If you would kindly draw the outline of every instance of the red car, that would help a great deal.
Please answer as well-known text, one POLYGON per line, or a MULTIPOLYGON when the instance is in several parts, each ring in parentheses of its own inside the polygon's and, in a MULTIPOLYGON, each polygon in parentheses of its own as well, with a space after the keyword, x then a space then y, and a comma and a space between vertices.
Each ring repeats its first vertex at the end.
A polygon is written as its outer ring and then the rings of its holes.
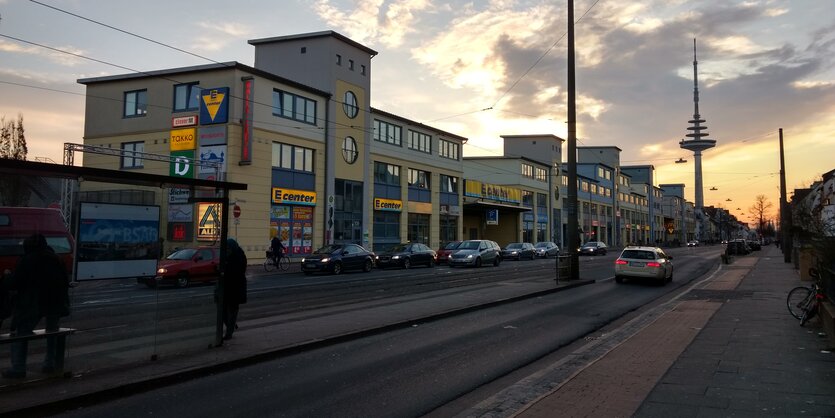
POLYGON ((448 263, 449 256, 454 252, 455 252, 462 241, 451 241, 445 245, 436 252, 437 256, 437 263, 448 263))
POLYGON ((207 283, 216 281, 219 277, 219 248, 211 247, 198 247, 178 250, 159 262, 155 278, 146 278, 140 279, 149 287, 155 287, 159 284, 173 284, 178 287, 183 288, 194 282, 207 283))

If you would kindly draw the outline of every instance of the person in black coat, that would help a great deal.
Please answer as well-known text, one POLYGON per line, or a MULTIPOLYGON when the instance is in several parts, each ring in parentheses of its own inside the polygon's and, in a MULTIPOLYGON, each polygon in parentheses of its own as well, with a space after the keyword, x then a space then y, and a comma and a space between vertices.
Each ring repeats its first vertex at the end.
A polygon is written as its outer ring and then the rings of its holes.
POLYGON ((223 320, 225 327, 224 339, 230 339, 237 327, 237 318, 239 310, 239 305, 247 302, 247 286, 246 279, 247 259, 244 252, 234 239, 229 238, 227 241, 227 257, 224 275, 223 292, 223 320))
MULTIPOLYGON (((24 254, 18 262, 12 275, 4 279, 2 284, 4 288, 14 291, 15 295, 12 313, 11 332, 15 335, 31 335, 42 317, 46 318, 45 328, 47 332, 59 330, 59 318, 69 315, 69 279, 63 262, 48 245, 44 235, 34 234, 23 241, 24 254)), ((2 372, 4 378, 22 378, 26 376, 26 362, 28 347, 28 340, 11 342, 11 368, 2 372)), ((56 337, 48 337, 46 354, 42 369, 46 373, 53 373, 57 355, 56 344, 56 337)))

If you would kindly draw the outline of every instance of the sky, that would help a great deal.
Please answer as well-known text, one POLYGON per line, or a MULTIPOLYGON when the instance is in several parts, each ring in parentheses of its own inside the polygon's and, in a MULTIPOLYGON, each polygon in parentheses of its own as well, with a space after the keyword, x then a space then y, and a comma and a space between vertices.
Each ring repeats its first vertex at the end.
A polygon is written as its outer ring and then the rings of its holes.
MULTIPOLYGON (((30 160, 36 157, 62 162, 63 142, 83 143, 84 89, 77 79, 230 61, 254 65, 254 48, 246 40, 332 30, 378 51, 372 62, 371 106, 468 138, 463 156, 502 155, 502 135, 551 134, 567 139, 567 1, 531 0, 439 1, 419 0, 192 0, 131 2, 120 0, 0 0, 0 116, 10 120, 23 115, 30 160)), ((576 97, 578 146, 616 146, 621 149, 621 165, 654 165, 657 184, 685 183, 687 200, 694 201, 694 156, 679 146, 693 116, 693 38, 697 40, 700 114, 717 146, 703 153, 704 205, 724 207, 743 220, 752 220, 749 210, 758 194, 779 206, 779 129, 783 129, 788 190, 808 186, 835 165, 835 0, 642 0, 575 0, 576 97)))

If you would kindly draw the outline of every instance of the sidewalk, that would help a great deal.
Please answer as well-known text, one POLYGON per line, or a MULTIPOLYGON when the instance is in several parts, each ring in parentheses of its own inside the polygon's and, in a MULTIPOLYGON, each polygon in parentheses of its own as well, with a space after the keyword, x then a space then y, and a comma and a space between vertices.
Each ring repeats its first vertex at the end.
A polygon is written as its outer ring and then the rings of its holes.
POLYGON ((779 249, 769 247, 748 256, 735 258, 732 265, 723 265, 719 272, 670 303, 660 306, 633 320, 622 328, 638 328, 637 332, 620 340, 614 335, 589 344, 576 352, 576 358, 593 357, 585 364, 570 369, 571 360, 564 361, 521 381, 461 416, 486 416, 546 417, 561 416, 593 417, 814 416, 835 416, 835 358, 825 336, 820 336, 817 319, 804 328, 787 312, 785 297, 791 288, 803 284, 790 264, 784 263, 779 249), (514 407, 515 398, 522 398, 523 406, 514 407))

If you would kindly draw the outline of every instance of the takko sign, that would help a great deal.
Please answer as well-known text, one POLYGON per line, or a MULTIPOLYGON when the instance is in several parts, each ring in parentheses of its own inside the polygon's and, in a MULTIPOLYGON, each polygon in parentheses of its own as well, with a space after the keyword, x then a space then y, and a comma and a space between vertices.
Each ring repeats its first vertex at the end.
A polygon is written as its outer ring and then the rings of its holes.
POLYGON ((402 210, 403 204, 401 200, 384 199, 380 198, 375 198, 373 202, 374 206, 374 210, 383 211, 401 212, 402 210))
POLYGON ((196 145, 196 128, 187 128, 185 129, 181 129, 171 130, 169 139, 171 151, 175 151, 194 150, 196 145))
POLYGON ((289 189, 273 187, 272 190, 272 199, 273 203, 296 205, 316 206, 317 197, 316 192, 289 189))

